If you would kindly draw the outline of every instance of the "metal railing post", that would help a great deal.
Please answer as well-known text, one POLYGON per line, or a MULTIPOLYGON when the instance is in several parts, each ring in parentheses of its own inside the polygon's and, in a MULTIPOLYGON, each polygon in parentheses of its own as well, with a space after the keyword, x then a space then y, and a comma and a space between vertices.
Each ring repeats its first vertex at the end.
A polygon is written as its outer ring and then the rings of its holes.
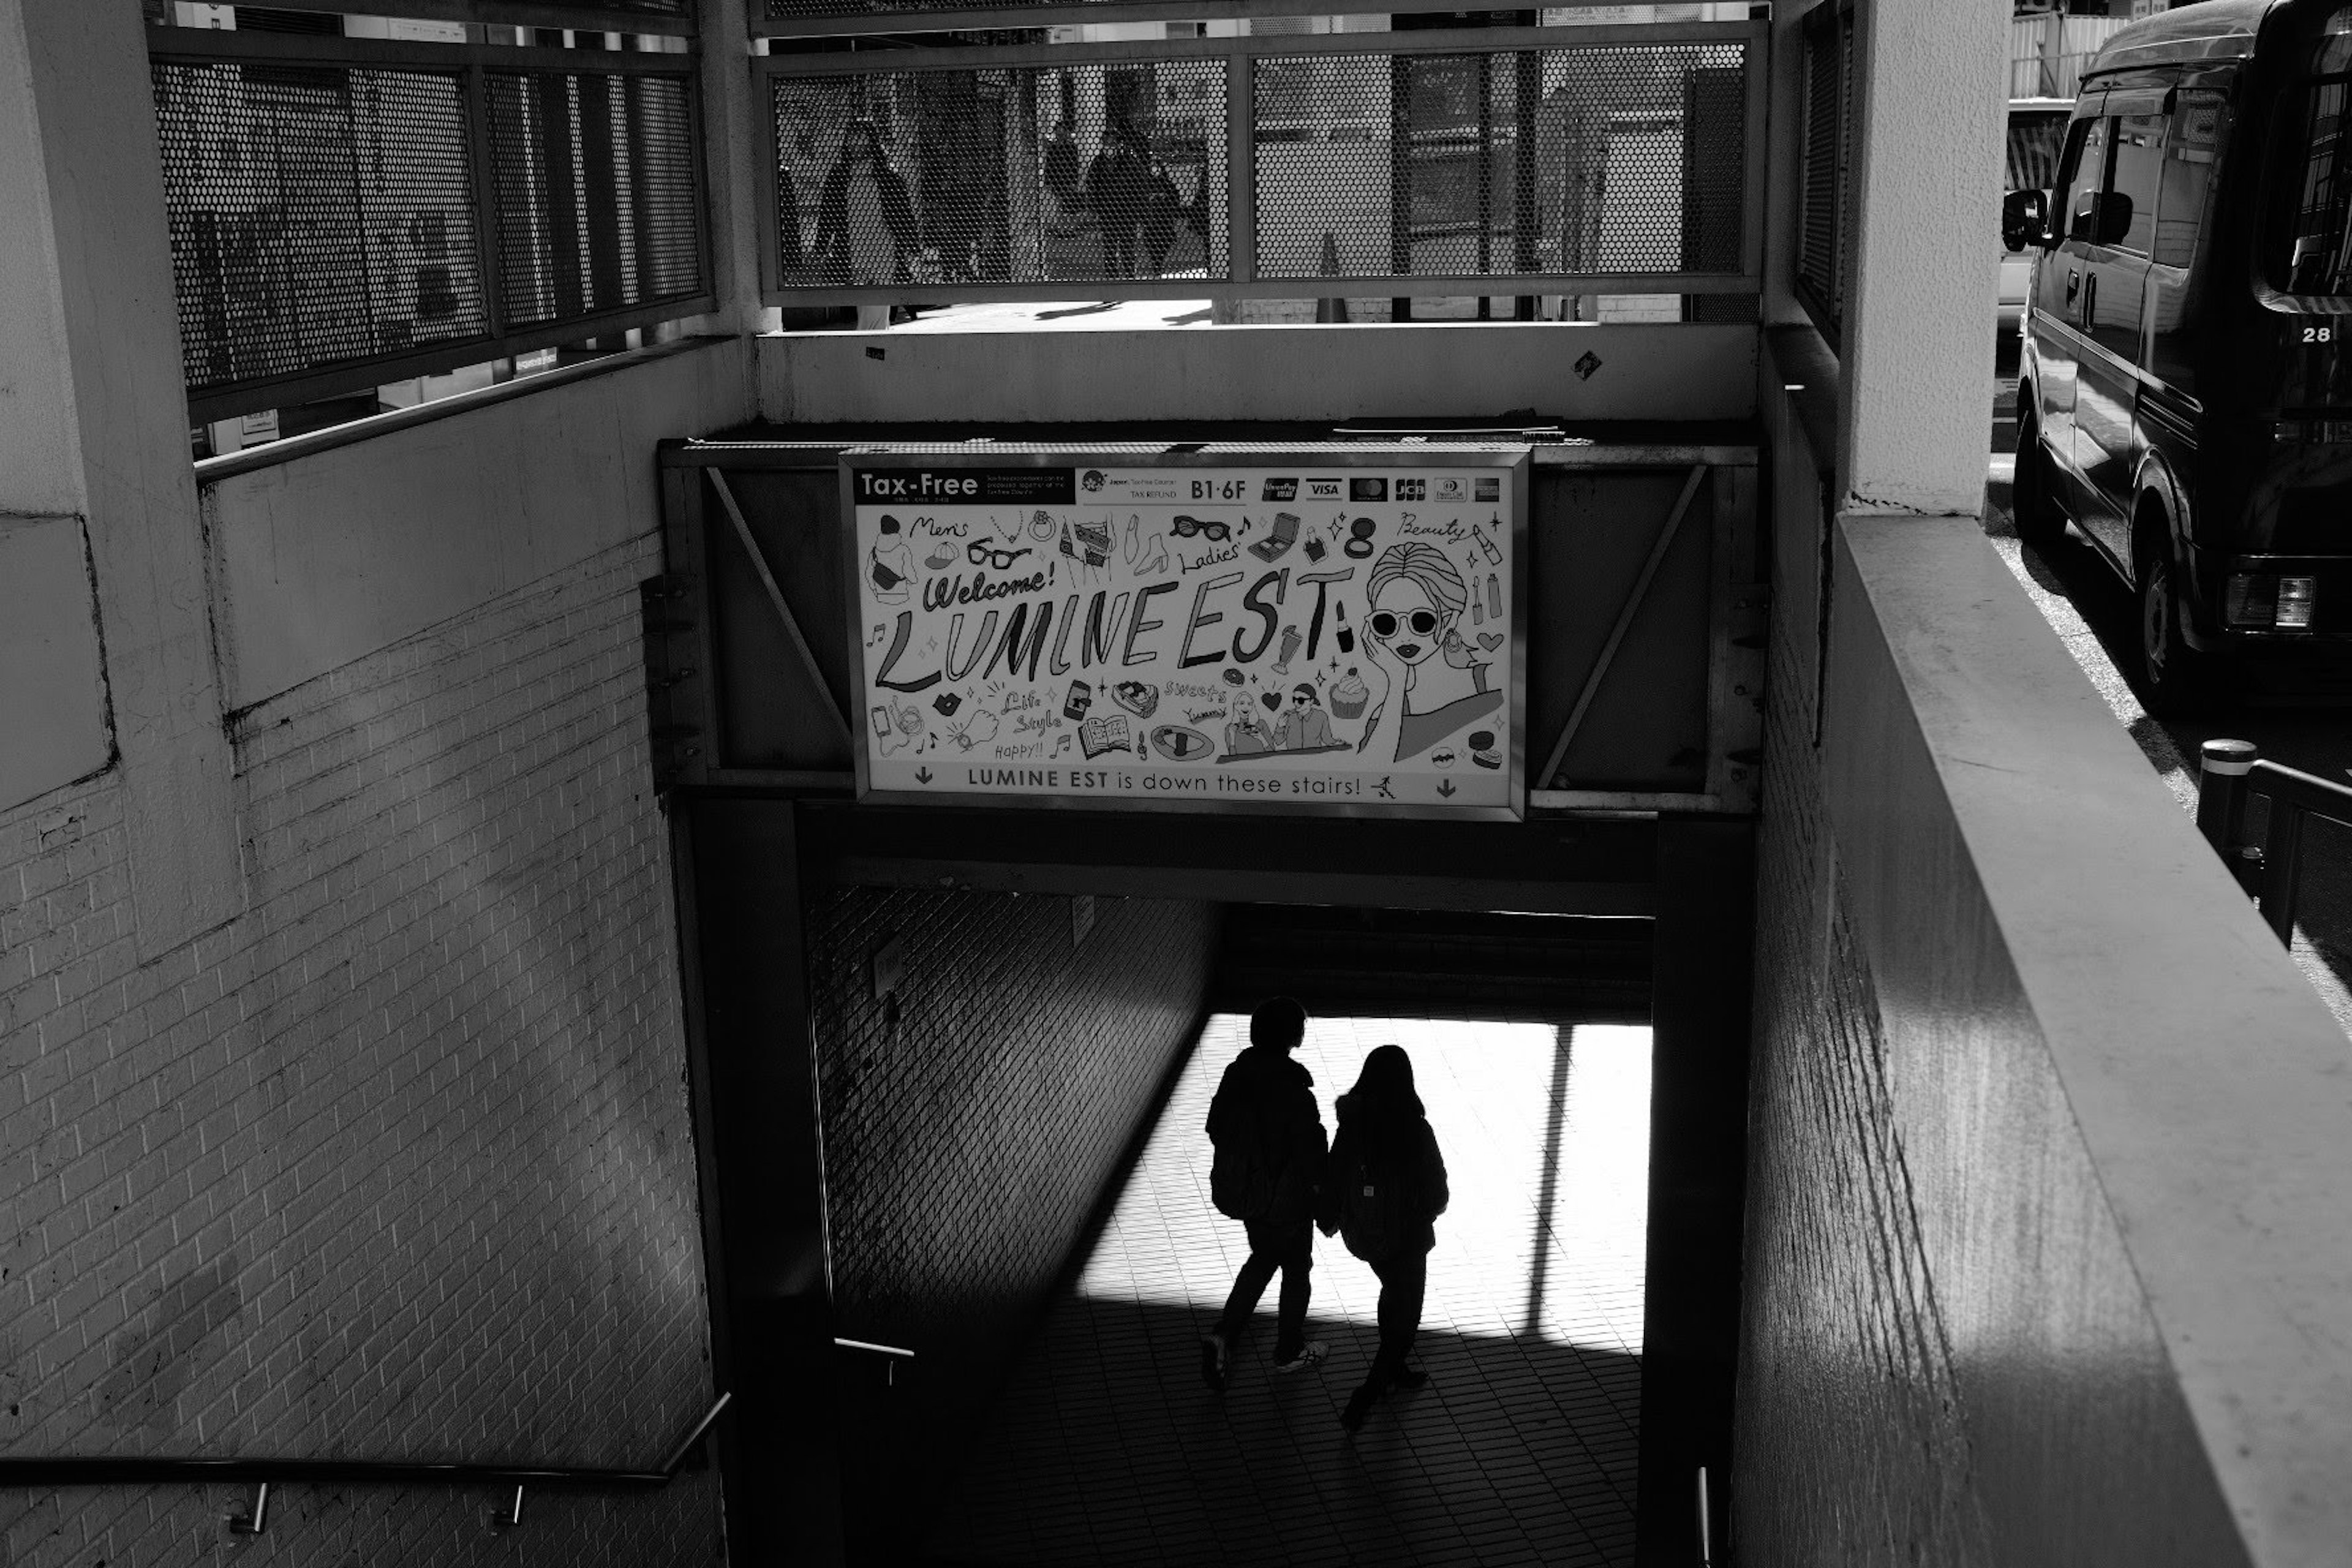
POLYGON ((2266 921, 2284 944, 2291 947, 2299 881, 2301 844, 2306 814, 2300 805, 2275 792, 2270 795, 2270 816, 2263 847, 2258 909, 2266 921))
POLYGON ((1225 54, 1227 128, 1227 242, 1226 278, 1234 282, 1247 282, 1255 279, 1256 194, 1255 149, 1255 65, 1254 55, 1237 47, 1225 54))
POLYGON ((2225 739, 2208 740, 2201 745, 2197 826, 2209 843, 2226 858, 2233 857, 2242 846, 2247 775, 2259 756, 2259 749, 2252 742, 2225 739))

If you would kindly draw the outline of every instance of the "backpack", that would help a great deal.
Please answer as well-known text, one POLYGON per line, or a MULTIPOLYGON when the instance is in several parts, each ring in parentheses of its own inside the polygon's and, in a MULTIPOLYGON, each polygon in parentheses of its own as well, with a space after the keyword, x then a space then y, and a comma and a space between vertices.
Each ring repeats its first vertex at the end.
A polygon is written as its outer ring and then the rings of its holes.
POLYGON ((1366 1262, 1380 1262, 1420 1249, 1420 1234, 1428 1222, 1427 1205, 1410 1163, 1400 1163, 1394 1171, 1374 1172, 1358 1153, 1339 1175, 1343 1184, 1339 1194, 1340 1232, 1349 1252, 1366 1262))
POLYGON ((1214 1152, 1211 1175, 1211 1198, 1216 1209, 1229 1217, 1247 1222, 1263 1218, 1272 1210, 1282 1173, 1278 1162, 1269 1158, 1268 1141, 1258 1107, 1244 1102, 1227 1110, 1224 1136, 1214 1138, 1214 1152))
POLYGON ((1208 1129, 1215 1148, 1210 1183, 1212 1202, 1221 1214, 1246 1222, 1263 1219, 1273 1212, 1288 1161, 1288 1151, 1278 1142, 1276 1127, 1269 1125, 1269 1103, 1280 1091, 1266 1080, 1244 1079, 1221 1085, 1216 1101, 1213 1102, 1208 1129))

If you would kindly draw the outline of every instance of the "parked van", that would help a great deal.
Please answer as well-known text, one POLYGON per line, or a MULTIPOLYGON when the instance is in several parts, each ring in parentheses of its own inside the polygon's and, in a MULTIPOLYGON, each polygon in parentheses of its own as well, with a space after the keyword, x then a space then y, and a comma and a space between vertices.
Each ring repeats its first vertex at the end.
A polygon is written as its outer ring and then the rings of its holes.
POLYGON ((2036 254, 2021 365, 2015 510, 2021 536, 2047 543, 2072 521, 2125 578, 2139 599, 2139 677, 2152 711, 2177 711, 2214 694, 2237 661, 2352 647, 2352 5, 2343 0, 2203 0, 2119 31, 2086 68, 2052 189, 2013 191, 2004 205, 2004 243, 2036 254))

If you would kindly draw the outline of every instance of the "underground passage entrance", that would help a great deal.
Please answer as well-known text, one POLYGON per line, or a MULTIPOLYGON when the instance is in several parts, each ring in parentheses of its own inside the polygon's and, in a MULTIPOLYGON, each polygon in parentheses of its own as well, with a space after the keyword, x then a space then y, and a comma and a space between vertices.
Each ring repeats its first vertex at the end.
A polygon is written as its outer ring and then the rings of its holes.
POLYGON ((1737 1335, 1760 604, 1751 447, 1508 444, 898 451, 869 458, 850 440, 822 445, 696 443, 666 451, 669 570, 647 590, 652 715, 675 837, 720 1376, 738 1397, 722 1454, 730 1536, 755 1563, 1686 1562, 1723 1516, 1737 1335), (1457 1189, 1430 1271, 1426 1387, 1384 1402, 1351 1437, 1335 1413, 1366 1367, 1370 1279, 1336 1242, 1318 1244, 1323 1368, 1271 1378, 1265 1331, 1239 1343, 1226 1392, 1211 1395, 1196 1362, 1242 1244, 1207 1199, 1200 1100, 1237 1044, 1232 1019, 1274 994, 1297 994, 1320 1021, 1307 1046, 1326 1121, 1371 1046, 1391 1039, 1415 1057, 1457 1189), (1298 498, 1326 485, 1346 499, 1325 516, 1298 498))
POLYGON ((928 1534, 934 1561, 1003 1563, 1624 1563, 1633 1561, 1637 1478, 1650 1041, 1647 1028, 1604 1024, 1318 1016, 1295 1058, 1313 1072, 1326 1120, 1375 1045, 1405 1048, 1446 1164, 1451 1203, 1438 1223, 1416 1355, 1428 1382, 1389 1396, 1352 1435, 1338 1420, 1377 1346, 1377 1279, 1335 1239, 1318 1245, 1307 1332, 1330 1351, 1318 1368, 1276 1371, 1270 1289, 1219 1393, 1203 1385, 1196 1350, 1247 1250, 1241 1226, 1204 1209, 1209 1147, 1200 1130, 1221 1075, 1247 1042, 1246 1015, 1212 1016, 1075 1278, 1057 1292, 976 1430, 963 1470, 928 1534))
POLYGON ((796 1543, 824 1528, 850 1563, 1653 1562, 1696 1543, 1699 1470, 1727 1474, 1746 1037, 1745 825, 1627 823, 1685 891, 1649 916, 1546 915, 1165 899, 1024 889, 834 881, 837 853, 769 802, 702 805, 690 833, 712 1181, 728 1262, 726 1369, 745 1406, 726 1453, 731 1527, 796 1543), (1421 1390, 1390 1395, 1352 1436, 1337 1420, 1374 1346, 1372 1277, 1335 1241, 1318 1241, 1310 1331, 1332 1348, 1322 1368, 1284 1375, 1270 1371, 1276 1289, 1268 1289, 1222 1395, 1202 1386, 1197 1357, 1246 1245, 1209 1201, 1205 1101, 1246 1029, 1244 1008, 1286 975, 1313 1005, 1303 1048, 1326 1122, 1374 1044, 1406 1048, 1454 1183, 1431 1262, 1421 1390))

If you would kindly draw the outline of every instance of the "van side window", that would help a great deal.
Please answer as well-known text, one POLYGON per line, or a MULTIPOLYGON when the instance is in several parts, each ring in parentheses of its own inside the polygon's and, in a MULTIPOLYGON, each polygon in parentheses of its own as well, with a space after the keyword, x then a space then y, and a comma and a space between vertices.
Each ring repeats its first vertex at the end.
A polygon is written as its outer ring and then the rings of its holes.
POLYGON ((2288 226, 2290 247, 2287 256, 2274 258, 2269 270, 2288 293, 2338 294, 2352 290, 2352 149, 2346 146, 2347 96, 2352 96, 2352 83, 2340 79, 2313 83, 2306 90, 2305 111, 2299 116, 2290 110, 2281 115, 2282 131, 2301 133, 2301 145, 2285 147, 2283 155, 2287 198, 2295 204, 2288 226))
POLYGON ((2071 158, 2067 237, 2074 240, 2095 241, 2095 225, 2093 218, 2094 199, 2105 188, 2111 147, 2112 120, 2102 118, 2089 121, 2077 153, 2071 158))
POLYGON ((2211 90, 2185 90, 2179 93, 2167 133, 2154 258, 2158 265, 2180 268, 2191 267, 2208 219, 2216 187, 2215 178, 2231 121, 2225 95, 2211 90))
POLYGON ((2112 121, 2114 148, 2110 191, 2131 202, 2130 225, 2117 247, 2144 257, 2153 250, 2158 226, 2158 196, 2162 174, 2165 115, 2129 115, 2112 121))

